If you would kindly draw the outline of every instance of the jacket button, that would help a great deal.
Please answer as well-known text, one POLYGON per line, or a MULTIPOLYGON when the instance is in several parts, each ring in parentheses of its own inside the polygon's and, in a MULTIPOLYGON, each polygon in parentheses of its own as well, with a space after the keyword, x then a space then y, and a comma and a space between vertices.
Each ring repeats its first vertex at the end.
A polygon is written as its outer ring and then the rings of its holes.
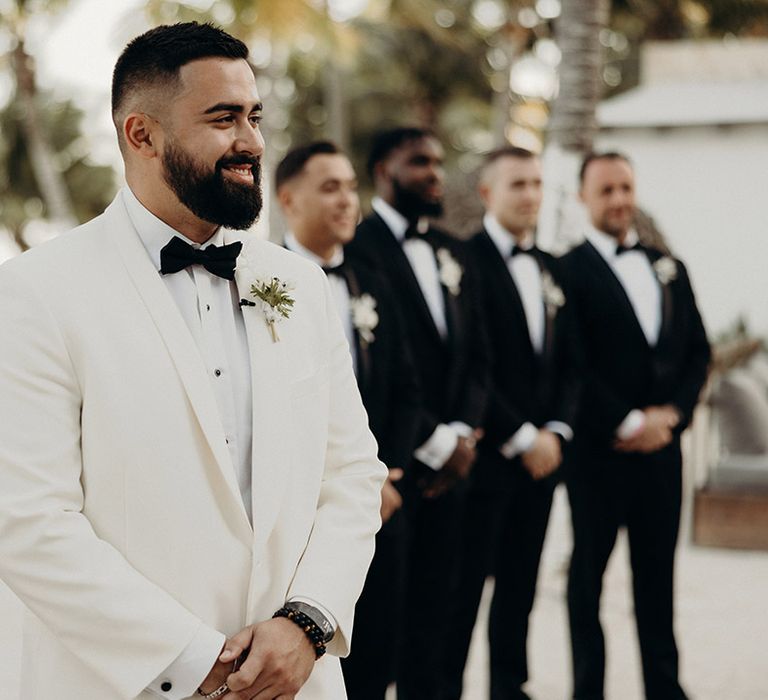
POLYGON ((169 692, 172 688, 173 686, 171 682, 169 681, 164 681, 161 685, 161 690, 165 692, 169 692))
POLYGON ((216 369, 214 370, 214 374, 216 377, 220 377, 222 373, 220 369, 216 369))

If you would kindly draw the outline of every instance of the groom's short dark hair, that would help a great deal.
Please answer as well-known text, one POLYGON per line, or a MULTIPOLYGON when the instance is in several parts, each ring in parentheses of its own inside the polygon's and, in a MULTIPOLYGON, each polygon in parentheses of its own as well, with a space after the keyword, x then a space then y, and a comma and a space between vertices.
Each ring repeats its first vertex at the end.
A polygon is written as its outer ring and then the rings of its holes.
POLYGON ((173 88, 179 77, 180 68, 190 62, 201 58, 218 57, 233 59, 248 59, 248 49, 244 43, 210 23, 187 22, 156 27, 133 39, 126 47, 118 59, 113 72, 112 89, 112 110, 113 120, 120 133, 119 115, 132 95, 148 88, 173 88))

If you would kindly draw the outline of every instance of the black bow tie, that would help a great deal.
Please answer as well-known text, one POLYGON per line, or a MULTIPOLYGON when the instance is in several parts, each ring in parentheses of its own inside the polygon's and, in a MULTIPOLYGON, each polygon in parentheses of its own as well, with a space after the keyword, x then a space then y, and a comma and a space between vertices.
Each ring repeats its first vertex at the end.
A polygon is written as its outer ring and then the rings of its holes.
POLYGON ((322 268, 323 272, 327 275, 336 275, 341 277, 345 277, 345 262, 343 261, 337 265, 331 266, 323 266, 322 268))
POLYGON ((638 242, 630 246, 618 245, 616 251, 617 256, 621 255, 625 253, 634 251, 641 252, 643 251, 643 246, 638 242))
POLYGON ((538 249, 534 246, 527 248, 522 248, 516 245, 514 245, 510 253, 510 257, 513 258, 518 255, 529 255, 535 258, 538 256, 538 249))
POLYGON ((536 250, 536 246, 532 246, 529 248, 522 248, 516 245, 512 247, 512 251, 509 255, 514 258, 516 254, 517 255, 533 255, 535 258, 538 251, 536 250))
POLYGON ((417 224, 412 224, 405 230, 403 241, 408 240, 415 239, 419 239, 424 240, 424 235, 418 229, 417 224))
POLYGON ((241 251, 243 245, 240 241, 222 246, 210 245, 204 249, 196 249, 175 235, 161 250, 161 274, 171 274, 182 270, 190 265, 197 264, 201 265, 211 273, 228 280, 234 280, 234 273, 236 265, 236 259, 241 251))

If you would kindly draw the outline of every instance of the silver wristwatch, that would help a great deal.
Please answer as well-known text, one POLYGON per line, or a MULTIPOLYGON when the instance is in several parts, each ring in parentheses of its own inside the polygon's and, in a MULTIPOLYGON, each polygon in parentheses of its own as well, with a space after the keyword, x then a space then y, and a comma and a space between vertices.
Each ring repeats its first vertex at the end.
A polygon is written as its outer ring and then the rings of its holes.
POLYGON ((290 601, 285 603, 285 608, 302 613, 311 619, 323 633, 323 643, 326 644, 332 640, 335 634, 335 631, 330 621, 315 607, 306 603, 299 601, 290 601))

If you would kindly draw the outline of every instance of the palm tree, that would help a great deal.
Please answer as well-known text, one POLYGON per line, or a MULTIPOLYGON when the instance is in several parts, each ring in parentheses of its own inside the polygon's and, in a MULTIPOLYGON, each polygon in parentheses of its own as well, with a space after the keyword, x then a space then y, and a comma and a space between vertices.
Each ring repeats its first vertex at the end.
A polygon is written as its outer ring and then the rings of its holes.
POLYGON ((600 31, 608 25, 610 9, 609 0, 570 0, 563 4, 562 13, 556 25, 556 38, 562 53, 559 94, 553 105, 549 129, 549 138, 560 146, 563 150, 581 155, 591 150, 597 129, 596 108, 602 94, 602 84, 603 50, 599 38, 600 31))
POLYGON ((23 0, 15 0, 10 11, 0 17, 0 26, 10 33, 14 47, 11 53, 11 64, 16 84, 16 95, 22 114, 19 122, 26 146, 28 159, 48 217, 54 221, 68 227, 76 223, 73 204, 60 170, 56 166, 55 152, 51 145, 50 137, 45 128, 37 87, 34 60, 25 49, 25 31, 28 20, 33 10, 53 12, 66 6, 66 0, 51 0, 33 3, 23 0))
POLYGON ((578 164, 582 156, 591 150, 597 130, 596 109, 602 93, 603 50, 599 39, 600 31, 608 25, 610 14, 610 0, 569 0, 562 5, 562 12, 556 24, 556 37, 562 54, 559 93, 553 105, 548 131, 548 142, 544 157, 546 192, 545 206, 540 219, 540 239, 543 245, 562 251, 578 239, 583 215, 574 200, 578 164))

